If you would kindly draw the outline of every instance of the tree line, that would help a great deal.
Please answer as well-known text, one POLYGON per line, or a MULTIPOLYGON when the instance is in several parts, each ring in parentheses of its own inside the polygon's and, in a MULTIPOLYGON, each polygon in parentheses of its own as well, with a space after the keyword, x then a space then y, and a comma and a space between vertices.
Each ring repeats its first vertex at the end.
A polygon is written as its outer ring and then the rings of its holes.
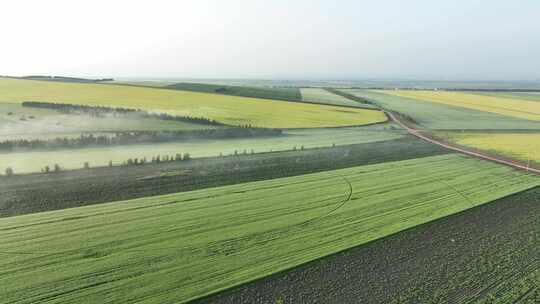
POLYGON ((0 151, 10 152, 20 150, 70 149, 83 148, 93 146, 106 146, 123 145, 147 143, 155 143, 178 142, 196 139, 222 139, 243 138, 269 136, 277 136, 282 135, 282 130, 278 129, 255 128, 235 127, 228 128, 193 130, 161 131, 138 131, 118 132, 105 135, 83 134, 77 137, 59 137, 52 139, 17 139, 0 141, 0 151))
POLYGON ((140 109, 136 109, 117 107, 96 106, 62 103, 44 102, 30 101, 26 101, 21 104, 24 107, 47 109, 55 110, 67 114, 85 114, 94 117, 103 117, 108 115, 119 116, 134 116, 137 118, 151 118, 170 121, 186 122, 198 124, 217 126, 224 126, 226 125, 215 120, 202 117, 183 116, 171 115, 163 113, 152 113, 140 109))

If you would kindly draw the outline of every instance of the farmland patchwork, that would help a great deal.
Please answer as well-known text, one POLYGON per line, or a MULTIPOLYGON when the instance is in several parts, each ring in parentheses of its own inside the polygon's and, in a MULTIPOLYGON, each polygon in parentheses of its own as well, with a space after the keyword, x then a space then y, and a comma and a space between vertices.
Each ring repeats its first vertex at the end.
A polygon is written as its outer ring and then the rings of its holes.
POLYGON ((0 220, 0 236, 2 240, 0 268, 2 299, 11 303, 33 303, 83 302, 106 303, 136 301, 143 303, 184 302, 269 274, 439 218, 539 185, 539 178, 503 166, 454 154, 450 154, 332 171, 169 195, 13 217, 0 220))

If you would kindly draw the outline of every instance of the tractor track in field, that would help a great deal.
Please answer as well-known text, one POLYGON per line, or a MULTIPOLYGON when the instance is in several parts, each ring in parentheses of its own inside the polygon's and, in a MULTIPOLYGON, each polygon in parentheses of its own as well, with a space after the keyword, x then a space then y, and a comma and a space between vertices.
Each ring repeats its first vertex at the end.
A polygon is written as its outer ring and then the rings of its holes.
POLYGON ((293 226, 301 226, 306 225, 317 220, 322 219, 328 216, 329 216, 343 207, 350 201, 352 196, 353 190, 351 182, 345 177, 343 176, 339 176, 347 183, 348 187, 348 193, 345 199, 340 203, 333 209, 326 213, 322 215, 308 220, 302 223, 293 226))
POLYGON ((418 130, 409 126, 395 115, 391 112, 385 111, 386 115, 390 118, 390 120, 396 123, 406 130, 410 134, 420 139, 447 149, 451 150, 474 157, 479 158, 512 167, 516 169, 529 172, 540 175, 540 169, 539 169, 525 165, 516 161, 507 160, 491 155, 481 152, 474 151, 466 149, 462 147, 448 143, 440 141, 429 136, 423 134, 418 130))
MULTIPOLYGON (((538 269, 537 247, 538 237, 534 237, 540 230, 536 224, 540 218, 539 194, 540 187, 499 199, 489 204, 483 205, 402 231, 384 238, 309 262, 303 265, 188 302, 192 304, 228 304, 323 303, 340 304, 367 303, 415 303, 476 303, 484 301, 500 292, 517 292, 513 284, 502 289, 497 285, 501 282, 517 282, 526 278, 536 279, 528 274, 538 269), (524 249, 520 251, 514 250, 515 246, 524 249)), ((533 282, 505 303, 529 303, 537 300, 538 285, 533 282)))
MULTIPOLYGON (((341 178, 347 185, 348 189, 344 199, 338 202, 336 207, 321 215, 312 218, 300 223, 263 232, 263 234, 273 232, 288 231, 292 229, 299 228, 325 218, 331 215, 346 205, 351 199, 353 192, 353 188, 351 182, 344 176, 331 177, 333 178, 341 178)), ((77 249, 62 251, 0 251, 0 255, 72 255, 83 254, 92 248, 79 248, 77 249)), ((190 252, 200 251, 202 248, 176 247, 158 247, 160 248, 144 249, 129 249, 119 250, 122 252, 146 252, 175 249, 176 250, 190 252)), ((224 240, 222 242, 234 242, 240 240, 230 239, 224 240)))

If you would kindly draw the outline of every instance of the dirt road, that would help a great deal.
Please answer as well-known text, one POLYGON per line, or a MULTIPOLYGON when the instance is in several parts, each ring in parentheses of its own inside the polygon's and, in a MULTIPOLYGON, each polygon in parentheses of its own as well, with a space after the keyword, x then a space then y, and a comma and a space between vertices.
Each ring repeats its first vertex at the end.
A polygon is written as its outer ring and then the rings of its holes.
POLYGON ((451 144, 442 142, 430 137, 423 134, 416 129, 410 127, 401 120, 399 119, 393 114, 389 112, 385 112, 391 120, 398 124, 406 130, 410 134, 421 139, 448 149, 465 154, 471 156, 476 157, 495 162, 516 168, 522 170, 540 175, 540 169, 533 168, 517 162, 508 160, 502 159, 498 157, 489 155, 484 153, 468 150, 464 148, 455 146, 451 144))

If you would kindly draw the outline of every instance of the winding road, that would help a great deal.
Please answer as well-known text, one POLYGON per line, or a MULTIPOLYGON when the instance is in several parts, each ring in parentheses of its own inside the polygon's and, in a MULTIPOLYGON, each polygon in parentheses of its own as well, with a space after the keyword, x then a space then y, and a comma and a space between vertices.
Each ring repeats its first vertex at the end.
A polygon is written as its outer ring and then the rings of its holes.
POLYGON ((393 121, 399 125, 403 128, 410 134, 425 141, 432 143, 451 150, 471 156, 491 161, 505 165, 510 166, 517 169, 522 170, 540 175, 540 169, 535 168, 513 161, 503 159, 483 153, 469 150, 443 142, 439 141, 428 136, 424 135, 418 130, 410 127, 401 120, 396 117, 393 113, 385 111, 386 115, 393 121))

